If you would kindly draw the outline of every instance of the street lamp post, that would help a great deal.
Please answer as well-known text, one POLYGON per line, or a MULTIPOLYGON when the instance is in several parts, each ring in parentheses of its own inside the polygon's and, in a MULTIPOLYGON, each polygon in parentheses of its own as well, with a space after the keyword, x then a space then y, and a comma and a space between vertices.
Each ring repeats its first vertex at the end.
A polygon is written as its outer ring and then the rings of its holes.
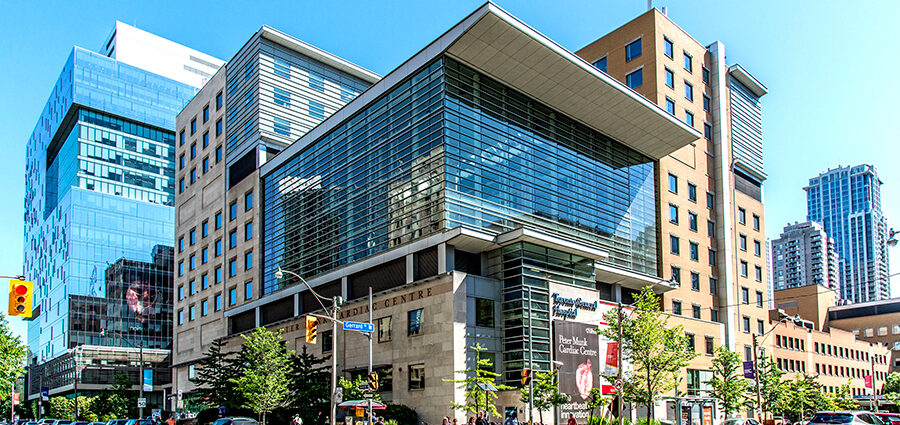
POLYGON ((758 348, 758 337, 763 339, 776 329, 777 325, 789 319, 789 316, 783 316, 770 330, 761 335, 753 334, 752 337, 752 357, 754 372, 755 389, 757 401, 758 417, 760 419, 764 419, 761 399, 761 391, 759 373, 758 348))
MULTIPOLYGON (((336 423, 336 415, 337 403, 335 403, 335 397, 337 386, 337 344, 336 337, 339 329, 337 329, 339 308, 343 301, 342 297, 335 296, 331 298, 332 304, 331 318, 332 320, 332 361, 331 392, 330 402, 331 406, 331 414, 330 423, 333 425, 336 423)), ((282 279, 285 273, 289 274, 299 279, 316 299, 324 311, 329 312, 322 301, 327 299, 316 293, 305 279, 298 274, 278 267, 274 277, 277 279, 282 279)))
MULTIPOLYGON (((144 363, 143 352, 144 344, 143 338, 139 339, 139 343, 137 347, 122 336, 121 331, 115 331, 121 340, 123 342, 134 348, 139 348, 139 398, 143 399, 144 397, 144 363)), ((143 419, 144 408, 139 406, 139 418, 143 419)), ((103 328, 100 333, 101 337, 106 335, 105 334, 109 331, 103 328)), ((132 327, 131 330, 139 329, 140 328, 132 327)), ((76 398, 76 407, 77 405, 77 396, 76 398)))
POLYGON ((534 374, 533 363, 533 345, 532 312, 531 291, 529 286, 523 284, 523 292, 528 294, 527 298, 528 304, 528 329, 529 351, 529 374, 528 378, 529 390, 529 424, 533 425, 533 378, 534 374))

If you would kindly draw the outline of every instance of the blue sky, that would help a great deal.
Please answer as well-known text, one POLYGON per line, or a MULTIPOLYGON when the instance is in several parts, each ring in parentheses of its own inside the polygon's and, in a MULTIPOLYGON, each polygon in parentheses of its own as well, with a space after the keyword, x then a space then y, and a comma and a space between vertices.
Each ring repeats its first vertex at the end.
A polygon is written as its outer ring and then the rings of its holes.
MULTIPOLYGON (((741 63, 771 90, 763 99, 765 164, 769 179, 765 184, 766 230, 769 237, 776 237, 785 223, 805 219, 805 195, 802 189, 810 177, 831 166, 874 163, 883 181, 883 207, 890 223, 900 228, 900 196, 896 189, 900 183, 898 133, 890 129, 900 96, 900 79, 892 77, 900 67, 894 18, 899 3, 887 1, 846 2, 828 1, 768 1, 736 2, 716 0, 656 1, 654 6, 666 6, 670 17, 703 44, 718 40, 725 44, 728 63, 741 63)), ((21 273, 25 145, 72 45, 98 50, 116 19, 226 60, 264 23, 384 75, 483 3, 479 1, 286 1, 254 2, 123 1, 119 2, 7 2, 0 17, 0 196, 7 201, 0 214, 0 275, 21 273)), ((645 0, 542 1, 496 1, 500 6, 573 52, 645 11, 645 0)), ((893 270, 900 270, 900 246, 892 251, 893 270)), ((24 335, 24 322, 12 318, 13 329, 24 335)), ((900 297, 900 280, 894 278, 892 294, 900 297)))

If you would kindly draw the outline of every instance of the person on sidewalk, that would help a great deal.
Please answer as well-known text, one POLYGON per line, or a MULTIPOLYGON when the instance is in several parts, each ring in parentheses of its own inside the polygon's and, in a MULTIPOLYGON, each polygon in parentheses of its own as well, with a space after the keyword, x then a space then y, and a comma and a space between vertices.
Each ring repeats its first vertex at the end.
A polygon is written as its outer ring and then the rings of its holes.
POLYGON ((475 421, 475 425, 488 425, 488 423, 485 418, 484 416, 484 412, 479 412, 475 421))

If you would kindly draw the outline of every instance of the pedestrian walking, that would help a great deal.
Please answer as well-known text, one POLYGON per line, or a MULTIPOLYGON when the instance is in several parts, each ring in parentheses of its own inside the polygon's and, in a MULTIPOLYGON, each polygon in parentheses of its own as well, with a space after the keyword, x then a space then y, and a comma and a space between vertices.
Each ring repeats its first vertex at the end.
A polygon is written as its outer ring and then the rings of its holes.
POLYGON ((486 420, 484 416, 484 412, 479 412, 476 420, 475 421, 475 425, 488 425, 488 423, 486 420))
POLYGON ((519 425, 519 422, 517 418, 517 412, 514 412, 510 415, 509 415, 505 422, 505 425, 519 425))
POLYGON ((384 425, 384 417, 378 417, 376 422, 375 425, 384 425))
POLYGON ((475 425, 475 417, 473 416, 469 416, 467 419, 467 425, 475 425))
POLYGON ((295 414, 292 418, 290 422, 290 425, 303 425, 303 421, 302 418, 300 418, 299 414, 295 414))
POLYGON ((567 425, 577 425, 577 422, 575 418, 574 419, 574 414, 570 414, 570 416, 568 420, 567 425))

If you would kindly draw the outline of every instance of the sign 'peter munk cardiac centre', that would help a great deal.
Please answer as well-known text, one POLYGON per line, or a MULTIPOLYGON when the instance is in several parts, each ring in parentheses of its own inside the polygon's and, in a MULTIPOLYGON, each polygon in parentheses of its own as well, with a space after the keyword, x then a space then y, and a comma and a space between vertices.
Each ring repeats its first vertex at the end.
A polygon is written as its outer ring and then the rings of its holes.
POLYGON ((597 311, 598 306, 598 301, 589 302, 585 301, 581 298, 569 298, 561 296, 557 293, 552 293, 552 302, 553 306, 552 313, 554 316, 571 319, 576 318, 579 310, 597 311))

